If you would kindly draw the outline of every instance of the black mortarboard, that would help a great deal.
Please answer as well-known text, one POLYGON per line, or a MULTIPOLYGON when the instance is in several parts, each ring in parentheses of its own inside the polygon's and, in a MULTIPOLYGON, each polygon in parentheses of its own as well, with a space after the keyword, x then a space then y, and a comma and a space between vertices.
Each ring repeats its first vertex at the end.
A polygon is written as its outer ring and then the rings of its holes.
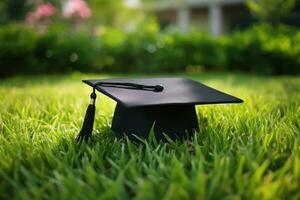
POLYGON ((197 117, 195 109, 195 105, 206 104, 233 103, 240 103, 244 101, 233 96, 224 93, 195 81, 183 78, 144 78, 142 79, 115 79, 83 80, 83 82, 91 86, 93 89, 91 96, 91 102, 87 110, 82 129, 77 138, 78 141, 89 138, 92 132, 95 110, 95 102, 96 96, 95 89, 113 99, 117 102, 112 122, 112 130, 118 135, 126 135, 130 138, 140 137, 147 138, 152 127, 154 131, 156 138, 160 139, 164 138, 163 133, 172 139, 181 138, 190 135, 195 131, 199 130, 197 117))

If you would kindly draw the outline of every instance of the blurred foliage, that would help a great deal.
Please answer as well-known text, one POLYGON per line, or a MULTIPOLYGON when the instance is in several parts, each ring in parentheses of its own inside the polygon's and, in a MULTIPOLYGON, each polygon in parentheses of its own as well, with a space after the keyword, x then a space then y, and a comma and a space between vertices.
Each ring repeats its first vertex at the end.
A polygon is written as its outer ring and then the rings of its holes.
POLYGON ((1 1, 0 4, 0 23, 6 23, 10 21, 16 21, 24 19, 24 18, 26 14, 29 9, 29 7, 26 0, 10 0, 8 1, 1 1))
POLYGON ((7 24, 13 22, 20 22, 24 21, 26 15, 29 11, 34 9, 34 8, 37 4, 42 2, 45 3, 51 3, 56 6, 61 6, 61 0, 12 0, 2 0, 0 3, 0 24, 7 24))
POLYGON ((124 9, 123 0, 112 0, 114 1, 108 0, 87 0, 88 4, 91 6, 94 19, 95 19, 100 23, 106 25, 111 25, 116 24, 116 23, 118 20, 118 16, 122 11, 123 13, 124 9))
POLYGON ((38 39, 38 35, 34 30, 13 25, 10 25, 0 29, 0 61, 1 59, 0 66, 0 73, 3 77, 3 75, 19 74, 27 73, 40 72, 37 59, 35 55, 35 50, 38 39))
POLYGON ((137 31, 124 33, 124 31, 114 28, 102 28, 101 34, 95 35, 85 31, 75 31, 61 27, 51 28, 45 33, 39 33, 35 29, 25 28, 19 25, 11 25, 0 28, 0 73, 2 77, 18 74, 57 73, 62 73, 74 71, 92 72, 161 72, 198 71, 202 70, 211 71, 221 71, 225 70, 269 74, 300 74, 300 31, 286 26, 257 25, 247 31, 234 33, 233 35, 219 38, 214 38, 208 35, 199 33, 192 33, 185 35, 159 32, 159 28, 155 22, 151 21, 140 25, 137 31))
MULTIPOLYGON (((91 8, 92 12, 92 19, 85 23, 89 26, 97 25, 108 26, 123 27, 129 23, 129 22, 134 21, 137 23, 141 20, 143 16, 141 12, 134 8, 130 8, 125 5, 123 0, 113 0, 115 1, 107 0, 86 0, 87 4, 91 8)), ((27 13, 35 9, 39 5, 43 3, 50 3, 55 6, 57 10, 62 10, 64 3, 66 3, 66 0, 2 0, 0 3, 0 24, 8 24, 14 22, 24 22, 27 13)), ((55 19, 55 23, 65 23, 61 17, 61 14, 57 14, 55 19)))
POLYGON ((261 26, 256 26, 248 31, 235 33, 232 37, 227 38, 228 42, 226 46, 228 54, 230 52, 228 56, 229 69, 234 69, 242 71, 262 72, 268 74, 283 74, 287 73, 292 74, 300 72, 300 30, 289 28, 285 26, 279 26, 273 27, 269 25, 259 25, 261 26))
POLYGON ((93 15, 91 20, 90 20, 93 25, 100 26, 98 25, 105 26, 112 26, 116 28, 130 29, 132 25, 133 26, 140 23, 144 20, 144 16, 145 17, 141 11, 135 8, 126 6, 124 2, 124 0, 113 0, 115 1, 107 0, 86 0, 89 6, 91 7, 93 15))
POLYGON ((290 14, 296 3, 296 0, 247 0, 248 7, 249 7, 251 11, 255 13, 260 20, 267 22, 276 23, 278 22, 285 17, 286 17, 290 14))

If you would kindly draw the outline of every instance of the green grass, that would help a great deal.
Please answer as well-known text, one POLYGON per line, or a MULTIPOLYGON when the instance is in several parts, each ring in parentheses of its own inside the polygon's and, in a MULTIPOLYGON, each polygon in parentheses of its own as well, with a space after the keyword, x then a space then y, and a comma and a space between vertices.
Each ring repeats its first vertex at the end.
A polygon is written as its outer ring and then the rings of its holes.
POLYGON ((191 141, 162 144, 152 140, 138 146, 125 139, 116 139, 109 129, 115 103, 102 95, 97 100, 96 119, 93 137, 90 144, 78 146, 73 140, 80 128, 89 99, 90 88, 81 83, 81 79, 107 77, 111 76, 74 74, 70 76, 17 77, 0 81, 0 199, 162 199, 300 199, 300 77, 270 77, 236 74, 209 74, 183 75, 242 98, 246 102, 235 105, 210 105, 197 107, 200 130, 191 141))

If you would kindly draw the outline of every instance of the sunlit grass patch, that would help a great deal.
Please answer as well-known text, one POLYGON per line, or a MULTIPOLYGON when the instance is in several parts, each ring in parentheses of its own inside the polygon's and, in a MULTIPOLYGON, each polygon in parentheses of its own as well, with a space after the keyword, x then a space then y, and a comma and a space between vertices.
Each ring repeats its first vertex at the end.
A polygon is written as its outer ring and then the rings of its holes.
POLYGON ((30 199, 34 198, 69 199, 110 199, 159 199, 163 198, 172 199, 300 199, 300 77, 261 77, 239 74, 211 74, 179 75, 197 80, 243 99, 245 103, 236 105, 217 105, 197 106, 197 111, 200 130, 190 141, 180 141, 168 143, 158 143, 153 139, 137 145, 128 140, 115 138, 110 128, 115 103, 108 98, 102 95, 97 99, 95 127, 93 137, 89 144, 78 146, 74 141, 75 136, 79 131, 89 99, 90 88, 81 83, 81 79, 110 76, 75 74, 71 76, 55 76, 19 77, 0 81, 0 199, 30 199))

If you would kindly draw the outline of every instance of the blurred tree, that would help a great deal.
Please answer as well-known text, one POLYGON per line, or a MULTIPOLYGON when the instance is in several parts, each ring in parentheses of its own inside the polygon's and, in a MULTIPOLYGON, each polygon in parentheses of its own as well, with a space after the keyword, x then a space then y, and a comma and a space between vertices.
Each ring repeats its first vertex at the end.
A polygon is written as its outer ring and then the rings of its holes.
POLYGON ((250 10, 261 20, 266 22, 270 22, 272 24, 278 23, 278 22, 289 15, 291 12, 297 1, 293 0, 247 0, 247 4, 250 10))
POLYGON ((138 22, 142 20, 142 13, 141 11, 137 9, 132 7, 128 7, 125 3, 125 0, 86 0, 88 4, 91 8, 93 14, 92 23, 95 24, 99 25, 100 24, 104 26, 113 26, 119 28, 124 28, 126 29, 133 24, 138 22))
POLYGON ((4 2, 2 2, 4 1, 0 2, 0 23, 1 25, 4 21, 3 16, 4 18, 4 13, 3 15, 4 11, 4 2))
POLYGON ((18 21, 23 19, 29 8, 26 0, 3 0, 5 1, 1 1, 0 5, 1 17, 1 23, 6 23, 10 21, 18 21))
POLYGON ((87 0, 87 1, 90 6, 92 10, 93 16, 96 21, 102 23, 100 24, 109 25, 115 24, 119 15, 123 12, 125 8, 124 7, 123 0, 87 0))
POLYGON ((44 3, 51 3, 56 6, 60 5, 61 1, 62 0, 1 0, 0 3, 0 22, 1 24, 5 24, 10 22, 15 21, 15 22, 24 20, 27 13, 39 4, 44 3))

